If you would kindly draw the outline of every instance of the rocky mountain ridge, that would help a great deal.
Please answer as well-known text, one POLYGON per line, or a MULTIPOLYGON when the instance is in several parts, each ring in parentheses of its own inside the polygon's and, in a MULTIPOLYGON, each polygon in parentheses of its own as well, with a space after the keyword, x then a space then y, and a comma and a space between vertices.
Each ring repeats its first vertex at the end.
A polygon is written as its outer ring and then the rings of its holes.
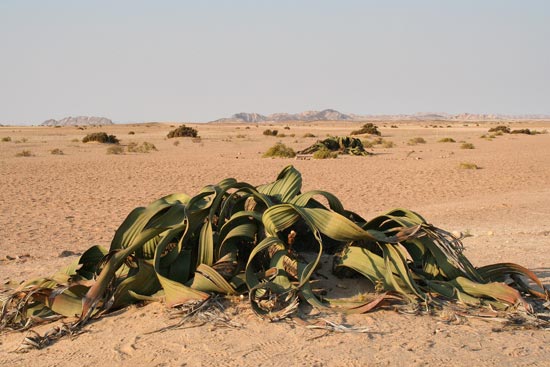
POLYGON ((345 114, 332 109, 326 109, 321 111, 307 111, 299 113, 276 113, 268 115, 264 115, 257 113, 250 113, 242 112, 235 114, 228 118, 223 118, 213 121, 213 123, 226 122, 249 123, 274 122, 297 121, 340 121, 344 120, 355 121, 375 120, 380 121, 401 121, 405 120, 412 121, 425 121, 444 120, 449 121, 453 120, 458 121, 483 121, 506 120, 550 120, 550 115, 534 114, 516 115, 494 114, 479 114, 465 113, 455 114, 441 113, 423 112, 412 114, 371 114, 367 115, 349 114, 345 114))
POLYGON ((111 125, 113 124, 112 120, 104 117, 86 116, 81 116, 73 117, 69 116, 60 120, 50 119, 43 122, 40 126, 81 126, 104 125, 111 125))
POLYGON ((293 114, 291 113, 276 113, 268 115, 263 115, 256 113, 249 113, 243 112, 235 114, 229 118, 223 118, 211 122, 246 122, 250 123, 267 122, 301 121, 330 121, 353 120, 354 118, 350 115, 344 114, 332 109, 326 109, 321 111, 307 111, 293 114))

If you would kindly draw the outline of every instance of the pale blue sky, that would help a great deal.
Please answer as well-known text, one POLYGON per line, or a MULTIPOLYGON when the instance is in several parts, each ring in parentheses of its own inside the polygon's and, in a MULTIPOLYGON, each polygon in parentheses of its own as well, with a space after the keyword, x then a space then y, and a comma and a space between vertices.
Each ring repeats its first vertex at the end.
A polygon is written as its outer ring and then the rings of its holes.
POLYGON ((550 1, 519 0, 435 1, 276 1, 51 1, 0 0, 0 123, 40 123, 46 119, 80 115, 106 116, 117 122, 144 121, 208 121, 243 111, 263 114, 332 108, 348 113, 412 113, 421 111, 523 114, 528 113, 550 114, 550 1))

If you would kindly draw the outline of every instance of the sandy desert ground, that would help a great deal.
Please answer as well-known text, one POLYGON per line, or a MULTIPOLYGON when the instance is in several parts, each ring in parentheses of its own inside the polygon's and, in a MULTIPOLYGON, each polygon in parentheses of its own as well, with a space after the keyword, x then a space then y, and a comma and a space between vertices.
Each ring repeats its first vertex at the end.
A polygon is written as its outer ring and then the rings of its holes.
MULTIPOLYGON (((0 127, 0 139, 10 136, 11 141, 0 141, 0 282, 17 281, 49 274, 77 257, 59 257, 64 250, 80 253, 95 243, 108 247, 114 231, 131 210, 172 192, 196 193, 201 187, 231 176, 257 185, 273 181, 282 168, 292 163, 302 172, 305 190, 322 189, 336 194, 347 208, 369 218, 398 206, 412 209, 440 228, 470 234, 464 240, 467 255, 475 265, 509 261, 531 268, 546 284, 550 284, 550 135, 503 135, 491 140, 479 138, 496 123, 448 122, 379 122, 383 137, 397 144, 392 148, 373 147, 374 156, 322 160, 264 159, 260 155, 278 140, 298 150, 313 144, 317 138, 303 138, 304 133, 314 133, 319 139, 329 135, 346 135, 361 124, 346 122, 291 123, 287 125, 190 124, 198 129, 202 141, 194 143, 190 138, 165 139, 172 124, 133 124, 86 128, 0 127), (158 152, 108 155, 106 145, 79 142, 87 133, 99 131, 116 135, 124 144, 147 141, 157 146, 158 152), (287 134, 282 138, 262 135, 267 127, 287 134), (428 143, 409 147, 408 139, 422 136, 428 143), (461 161, 478 164, 479 170, 459 169, 461 161), (476 149, 460 149, 460 141, 471 142, 476 149), (32 157, 15 157, 22 150, 30 150, 32 157), (444 137, 451 137, 458 143, 439 143, 444 137), (63 155, 50 154, 51 149, 62 149, 63 155)), ((387 310, 363 315, 327 314, 331 321, 367 328, 370 333, 328 333, 291 322, 269 323, 254 316, 245 303, 236 302, 226 311, 241 328, 221 328, 210 325, 151 333, 175 322, 161 303, 120 310, 88 325, 83 334, 74 339, 65 338, 45 349, 22 354, 15 352, 26 333, 0 332, 0 364, 6 366, 132 365, 137 366, 342 366, 391 365, 430 366, 445 363, 456 366, 548 366, 550 362, 550 331, 518 327, 509 328, 497 321, 470 319, 458 324, 448 323, 439 317, 406 315, 387 310)), ((550 129, 550 122, 512 122, 512 128, 550 129)), ((35 330, 42 332, 51 326, 40 326, 35 330)))

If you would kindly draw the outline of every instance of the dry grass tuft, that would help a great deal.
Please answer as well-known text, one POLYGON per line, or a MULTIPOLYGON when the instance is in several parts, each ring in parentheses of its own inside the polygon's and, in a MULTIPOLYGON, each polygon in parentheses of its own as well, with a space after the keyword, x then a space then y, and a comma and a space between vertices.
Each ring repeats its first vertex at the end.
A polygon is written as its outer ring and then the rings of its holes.
POLYGON ((480 169, 480 167, 473 163, 467 162, 462 162, 459 164, 459 168, 462 169, 471 169, 475 170, 480 169))
POLYGON ((280 142, 278 142, 273 146, 266 151, 263 155, 264 158, 270 157, 287 158, 292 158, 296 156, 296 155, 295 151, 291 148, 280 142))
POLYGON ((127 147, 127 151, 129 152, 136 153, 148 153, 151 151, 158 151, 158 150, 154 144, 147 142, 143 142, 140 146, 138 143, 134 142, 130 142, 127 147))
POLYGON ((452 138, 448 137, 444 138, 443 138, 438 141, 438 142, 443 143, 453 143, 457 142, 452 138))
POLYGON ((338 153, 336 152, 330 151, 329 149, 325 148, 324 149, 320 149, 313 153, 313 158, 316 159, 334 159, 338 157, 338 153))
POLYGON ((107 149, 107 154, 111 154, 118 155, 124 154, 124 148, 120 146, 116 145, 112 146, 107 149))
POLYGON ((426 140, 424 138, 420 137, 415 137, 410 139, 407 144, 408 145, 412 146, 420 144, 425 144, 426 142, 426 140))
POLYGON ((29 150, 24 150, 15 154, 16 157, 31 157, 35 155, 29 150))

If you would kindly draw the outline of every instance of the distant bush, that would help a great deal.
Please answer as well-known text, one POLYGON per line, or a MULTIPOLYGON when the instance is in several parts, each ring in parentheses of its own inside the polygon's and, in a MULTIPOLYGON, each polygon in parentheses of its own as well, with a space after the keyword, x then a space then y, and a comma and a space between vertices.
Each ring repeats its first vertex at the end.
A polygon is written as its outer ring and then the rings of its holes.
POLYGON ((284 129, 286 130, 290 130, 290 127, 289 126, 285 126, 284 129))
POLYGON ((11 137, 7 136, 5 137, 4 137, 0 140, 3 142, 10 142, 12 140, 11 137))
POLYGON ((113 144, 117 144, 119 143, 119 139, 115 138, 117 137, 113 135, 108 135, 104 132, 100 132, 96 133, 92 133, 85 136, 82 140, 83 143, 94 141, 101 143, 113 144))
POLYGON ((377 127, 377 126, 372 123, 365 123, 362 128, 358 130, 352 131, 351 134, 352 135, 367 134, 376 135, 380 136, 381 134, 377 127))
POLYGON ((133 131, 129 131, 128 134, 131 135, 135 135, 135 132, 133 131))
POLYGON ((16 157, 30 157, 34 156, 31 151, 27 150, 24 150, 15 154, 16 157))
POLYGON ((154 144, 147 142, 143 142, 140 146, 139 144, 134 142, 130 142, 127 147, 127 151, 129 152, 138 153, 148 153, 151 151, 156 151, 158 150, 155 146, 154 144))
POLYGON ((115 145, 110 147, 107 150, 107 154, 113 154, 117 155, 124 154, 124 148, 118 145, 115 145))
POLYGON ((277 136, 278 134, 278 130, 275 130, 267 129, 263 131, 263 135, 270 136, 277 136))
POLYGON ((541 132, 535 130, 525 129, 515 129, 517 130, 513 130, 509 133, 514 134, 523 134, 532 135, 543 134, 547 133, 546 129, 541 132))
POLYGON ((291 158, 295 157, 296 155, 295 151, 291 148, 280 142, 278 142, 273 146, 268 149, 263 155, 264 158, 269 157, 291 158))
POLYGON ((480 168, 480 167, 473 163, 465 162, 461 162, 459 166, 460 169, 476 169, 476 170, 480 168))
POLYGON ((506 133, 510 133, 510 128, 504 125, 499 125, 495 127, 489 129, 488 132, 497 132, 506 133))
POLYGON ((76 142, 77 143, 81 141, 77 138, 75 138, 70 141, 72 142, 76 142))
POLYGON ((236 138, 240 138, 240 139, 248 137, 244 134, 238 134, 237 133, 236 138))
POLYGON ((438 141, 438 142, 443 143, 454 143, 456 142, 453 138, 445 137, 447 138, 443 138, 438 141))
POLYGON ((283 133, 279 133, 278 132, 277 137, 283 138, 287 136, 287 135, 283 133))
POLYGON ((306 133, 302 136, 305 138, 315 138, 316 136, 314 134, 310 133, 306 133))
POLYGON ((61 149, 57 148, 55 148, 50 151, 50 153, 53 155, 63 155, 64 153, 61 149))
POLYGON ((315 159, 333 159, 338 157, 338 153, 336 152, 334 152, 326 148, 322 148, 314 152, 312 157, 315 159))
POLYGON ((194 138, 198 136, 198 131, 192 127, 188 127, 184 125, 182 125, 177 128, 169 132, 167 135, 168 138, 183 137, 192 137, 194 138))
POLYGON ((413 146, 419 144, 425 144, 426 142, 424 138, 420 137, 416 137, 411 139, 410 139, 407 144, 413 146))
POLYGON ((471 143, 465 143, 467 142, 463 143, 462 144, 460 147, 462 149, 475 149, 475 146, 471 143))

